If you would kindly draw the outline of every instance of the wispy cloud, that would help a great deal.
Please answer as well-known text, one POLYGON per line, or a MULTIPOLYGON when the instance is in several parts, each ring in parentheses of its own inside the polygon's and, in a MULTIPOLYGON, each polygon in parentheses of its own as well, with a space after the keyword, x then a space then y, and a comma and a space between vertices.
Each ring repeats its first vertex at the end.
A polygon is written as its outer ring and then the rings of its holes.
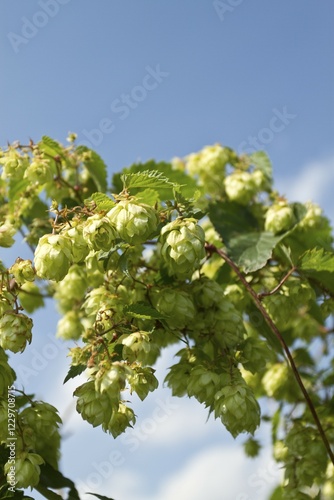
POLYGON ((334 155, 326 158, 312 161, 304 165, 295 176, 283 177, 277 179, 277 186, 280 192, 286 195, 290 201, 312 201, 318 204, 325 209, 326 214, 334 221, 334 201, 333 197, 334 175, 334 155))

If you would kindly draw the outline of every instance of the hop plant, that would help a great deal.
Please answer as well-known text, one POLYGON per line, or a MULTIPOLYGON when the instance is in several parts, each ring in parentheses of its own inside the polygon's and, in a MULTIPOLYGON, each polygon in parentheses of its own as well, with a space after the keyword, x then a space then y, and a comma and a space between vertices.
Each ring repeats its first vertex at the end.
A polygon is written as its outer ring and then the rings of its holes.
POLYGON ((36 271, 38 277, 49 280, 60 281, 66 276, 72 262, 72 242, 67 236, 52 234, 48 234, 41 237, 35 251, 34 259, 36 271))
POLYGON ((15 353, 19 352, 23 352, 26 347, 27 342, 30 343, 32 338, 32 332, 31 332, 33 324, 32 320, 24 314, 12 311, 4 314, 0 319, 0 344, 3 349, 11 351, 15 353))
POLYGON ((149 205, 131 200, 122 200, 107 213, 107 217, 116 228, 120 236, 124 241, 134 245, 143 243, 156 232, 157 227, 159 220, 158 215, 155 209, 149 205))
POLYGON ((190 277, 196 269, 200 267, 201 260, 205 257, 205 234, 202 228, 198 225, 196 220, 191 218, 177 219, 163 227, 160 235, 161 251, 161 255, 164 262, 170 275, 174 275, 182 280, 190 277))
POLYGON ((265 218, 265 230, 277 234, 288 230, 296 223, 296 219, 294 214, 293 209, 287 202, 283 201, 279 201, 268 209, 265 218))
POLYGON ((101 250, 106 252, 111 249, 115 242, 118 236, 116 229, 114 224, 112 224, 109 218, 105 216, 100 216, 98 213, 88 218, 83 228, 83 237, 87 243, 90 249, 97 251, 101 250))

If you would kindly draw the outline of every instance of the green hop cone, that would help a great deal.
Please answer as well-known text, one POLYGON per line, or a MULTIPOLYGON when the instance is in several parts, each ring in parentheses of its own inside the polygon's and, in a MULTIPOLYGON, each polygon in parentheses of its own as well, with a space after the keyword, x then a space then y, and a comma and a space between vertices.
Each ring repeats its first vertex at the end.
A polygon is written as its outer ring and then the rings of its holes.
POLYGON ((33 268, 31 260, 25 260, 18 258, 13 266, 10 267, 9 271, 14 277, 17 283, 20 285, 26 282, 30 282, 34 281, 35 277, 35 272, 33 268))
POLYGON ((193 396, 201 403, 205 403, 206 406, 211 406, 214 401, 214 397, 217 392, 221 387, 221 379, 220 375, 210 370, 206 367, 200 364, 193 367, 189 375, 188 379, 187 388, 187 392, 189 397, 193 396))
POLYGON ((294 214, 293 209, 288 203, 284 201, 280 201, 269 208, 266 214, 265 219, 265 230, 276 234, 287 231, 296 223, 296 219, 294 214))
POLYGON ((154 391, 158 386, 158 381, 154 374, 155 370, 150 367, 143 367, 137 366, 133 369, 133 373, 127 378, 131 388, 131 392, 136 392, 139 397, 142 401, 146 398, 149 393, 154 391))
MULTIPOLYGON (((8 361, 8 357, 1 347, 0 350, 0 397, 7 397, 8 392, 8 388, 12 385, 16 378, 16 375, 13 369, 9 366, 8 361)), ((0 424, 1 426, 1 421, 0 424)))
POLYGON ((81 414, 82 418, 90 423, 94 427, 104 424, 104 425, 108 425, 115 403, 111 401, 107 392, 102 393, 95 390, 94 381, 90 381, 81 385, 74 391, 74 395, 78 398, 76 406, 77 411, 81 414))
POLYGON ((16 231, 15 227, 10 223, 8 222, 2 222, 4 223, 0 223, 0 247, 8 248, 12 246, 14 244, 14 240, 13 236, 15 235, 16 231))
POLYGON ((124 241, 134 245, 143 243, 151 236, 155 233, 159 220, 158 215, 155 209, 148 205, 129 200, 122 200, 106 214, 112 224, 114 224, 120 236, 124 241))
POLYGON ((231 384, 226 386, 215 394, 214 410, 215 418, 220 418, 222 422, 230 433, 235 437, 244 432, 248 432, 253 434, 260 423, 260 407, 252 391, 240 377, 238 381, 231 380, 231 384))
POLYGON ((193 321, 196 312, 194 304, 190 295, 183 291, 170 288, 166 288, 162 289, 156 289, 152 294, 152 302, 157 311, 163 315, 168 326, 172 329, 176 329, 181 330, 193 321))
POLYGON ((96 214, 88 218, 83 228, 83 237, 91 250, 99 251, 101 250, 106 252, 109 251, 114 244, 116 239, 118 238, 118 234, 116 230, 115 225, 111 223, 108 217, 96 214))
POLYGON ((67 236, 52 234, 50 235, 45 235, 41 237, 37 246, 34 259, 36 271, 38 277, 49 280, 60 281, 66 276, 72 262, 72 242, 67 236))
POLYGON ((40 158, 35 158, 29 165, 24 174, 24 178, 28 180, 33 183, 44 184, 53 181, 54 172, 51 165, 50 161, 40 158))
POLYGON ((74 263, 80 263, 85 259, 89 252, 89 248, 87 242, 83 236, 83 224, 73 224, 72 222, 72 226, 61 233, 61 234, 66 236, 71 239, 72 243, 72 259, 74 263))
POLYGON ((205 256, 205 234, 202 228, 198 225, 196 220, 191 218, 177 219, 163 227, 160 237, 161 247, 161 255, 167 267, 168 273, 182 279, 190 278, 194 271, 200 267, 200 262, 205 256))
POLYGON ((7 477, 7 482, 10 483, 13 479, 15 482, 15 488, 25 488, 32 487, 36 486, 39 482, 40 476, 40 465, 44 463, 43 458, 39 455, 35 453, 22 452, 16 456, 15 467, 13 470, 13 465, 9 462, 5 463, 4 470, 7 477))
POLYGON ((4 314, 0 319, 0 345, 3 349, 11 351, 15 353, 19 352, 23 352, 26 346, 27 342, 30 344, 32 338, 32 334, 31 332, 33 324, 32 320, 30 318, 23 314, 12 311, 4 314))
POLYGON ((244 205, 248 204, 257 192, 257 187, 253 177, 250 173, 242 171, 237 171, 225 178, 224 182, 226 193, 229 199, 238 203, 244 205))
POLYGON ((75 310, 69 311, 58 321, 57 327, 57 331, 56 336, 65 340, 78 340, 84 332, 84 328, 81 322, 79 312, 75 310))
POLYGON ((260 452, 261 447, 260 443, 255 439, 253 438, 249 438, 244 444, 244 450, 247 456, 253 458, 259 455, 259 450, 260 452))
POLYGON ((222 190, 222 180, 225 175, 225 169, 226 165, 230 160, 231 154, 231 150, 218 144, 207 146, 198 152, 188 155, 185 159, 186 163, 186 167, 190 175, 197 177, 200 185, 204 186, 204 190, 210 194, 221 194, 222 190))
POLYGON ((45 402, 35 402, 30 406, 26 408, 21 412, 20 417, 25 426, 26 425, 32 427, 39 436, 51 436, 58 428, 62 421, 58 414, 58 410, 53 406, 45 402))
POLYGON ((138 362, 145 362, 151 350, 151 344, 150 333, 143 331, 138 331, 131 334, 126 335, 122 338, 119 339, 124 346, 123 351, 123 358, 131 362, 137 361, 138 362))
POLYGON ((111 433, 114 438, 115 438, 122 433, 129 427, 132 427, 136 420, 135 415, 132 409, 128 407, 121 401, 119 404, 118 410, 113 410, 111 417, 107 425, 103 424, 102 426, 104 431, 111 433))
POLYGON ((37 309, 44 306, 44 301, 40 291, 38 287, 35 283, 27 282, 20 286, 20 290, 18 295, 21 305, 25 311, 29 313, 29 314, 33 312, 37 309))
POLYGON ((55 296, 54 296, 58 303, 59 310, 63 313, 73 310, 74 306, 79 304, 84 297, 86 291, 90 283, 87 278, 87 272, 85 266, 81 266, 77 264, 73 264, 69 269, 67 274, 63 280, 55 286, 56 290, 55 296))

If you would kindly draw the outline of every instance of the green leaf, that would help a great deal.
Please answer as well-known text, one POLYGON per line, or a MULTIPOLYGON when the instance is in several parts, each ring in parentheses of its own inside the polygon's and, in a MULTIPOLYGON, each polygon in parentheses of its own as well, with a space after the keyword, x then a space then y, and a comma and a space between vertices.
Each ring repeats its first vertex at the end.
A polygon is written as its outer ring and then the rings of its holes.
POLYGON ((123 311, 127 316, 133 317, 141 319, 163 319, 164 317, 155 309, 142 303, 135 303, 137 304, 130 305, 125 307, 123 311))
MULTIPOLYGON (((113 175, 113 184, 116 191, 119 192, 123 190, 122 175, 127 174, 151 171, 155 171, 159 172, 168 179, 171 185, 165 185, 158 188, 154 187, 154 189, 158 192, 160 200, 170 200, 174 199, 173 185, 177 185, 182 195, 186 198, 192 198, 198 187, 195 179, 183 172, 172 168, 171 164, 164 162, 155 162, 153 159, 145 163, 133 164, 131 167, 123 169, 122 173, 113 175)), ((132 185, 131 192, 132 196, 140 193, 141 188, 136 188, 132 185)))
MULTIPOLYGON (((264 267, 267 261, 271 258, 276 245, 294 230, 295 226, 288 231, 279 235, 275 235, 270 232, 263 232, 259 226, 258 222, 249 209, 236 203, 226 202, 220 202, 209 206, 209 217, 215 228, 222 238, 228 250, 229 255, 240 268, 246 273, 253 272, 264 267)), ((299 204, 295 204, 296 225, 302 216, 302 209, 300 209, 299 204)))
POLYGON ((230 239, 243 233, 258 229, 258 225, 257 221, 248 208, 234 202, 220 202, 209 205, 209 217, 216 230, 223 239, 224 242, 228 242, 230 239))
POLYGON ((63 382, 64 385, 67 381, 80 375, 87 367, 88 366, 80 364, 78 365, 71 365, 71 366, 63 382))
POLYGON ((298 267, 299 271, 311 281, 315 281, 320 288, 327 290, 330 294, 334 295, 334 278, 333 274, 334 270, 334 256, 333 252, 326 252, 325 250, 318 248, 314 248, 304 253, 300 258, 298 267))
POLYGON ((94 151, 85 146, 81 145, 76 148, 76 152, 79 154, 87 153, 88 152, 90 153, 83 161, 84 166, 89 172, 95 183, 98 190, 104 193, 107 189, 107 168, 104 162, 100 156, 94 151))
POLYGON ((61 472, 55 469, 48 463, 45 463, 40 466, 41 471, 40 480, 40 484, 45 487, 55 489, 69 488, 68 500, 80 500, 79 495, 74 483, 69 479, 64 476, 61 472))
POLYGON ((262 171, 270 181, 272 178, 272 165, 270 159, 265 151, 257 151, 248 156, 250 159, 255 168, 262 171))
POLYGON ((148 170, 136 173, 124 174, 120 177, 126 189, 137 188, 159 188, 172 187, 176 188, 179 186, 177 184, 172 182, 161 172, 154 170, 148 170))
POLYGON ((106 211, 106 212, 110 210, 115 206, 115 202, 107 195, 103 193, 97 192, 95 193, 94 193, 88 198, 84 200, 85 205, 88 206, 93 202, 95 204, 98 211, 106 211))
POLYGON ((137 199, 141 201, 142 203, 146 203, 148 205, 154 206, 159 200, 159 196, 158 192, 154 189, 150 188, 147 188, 137 194, 137 199))
POLYGON ((54 158, 54 157, 58 156, 63 157, 63 150, 60 144, 51 138, 47 136, 43 136, 41 140, 38 144, 39 149, 41 150, 48 155, 54 158))
POLYGON ((270 497, 269 500, 283 500, 283 496, 284 492, 283 487, 279 485, 275 488, 270 497))
POLYGON ((298 264, 298 268, 304 271, 321 271, 334 272, 334 253, 327 252, 322 248, 315 248, 305 252, 301 257, 298 264))
POLYGON ((89 494, 92 495, 101 500, 115 500, 109 497, 104 496, 93 493, 88 492, 85 494, 89 494))
POLYGON ((257 271, 263 267, 272 256, 273 250, 277 244, 282 238, 282 236, 275 236, 271 233, 267 232, 258 232, 254 233, 248 233, 240 235, 230 240, 228 245, 229 255, 236 264, 246 273, 257 271))

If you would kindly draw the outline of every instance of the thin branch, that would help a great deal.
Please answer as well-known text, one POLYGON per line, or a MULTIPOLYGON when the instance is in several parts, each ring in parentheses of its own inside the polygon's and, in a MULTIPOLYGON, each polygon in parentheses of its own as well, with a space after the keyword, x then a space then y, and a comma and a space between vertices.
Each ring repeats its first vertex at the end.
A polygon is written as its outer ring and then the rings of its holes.
POLYGON ((261 299, 264 297, 273 295, 274 294, 279 290, 288 279, 295 270, 296 272, 296 267, 292 267, 289 271, 282 279, 276 287, 269 292, 264 292, 257 294, 258 298, 261 299))
POLYGON ((234 271, 247 290, 254 300, 256 306, 261 313, 269 327, 277 338, 282 346, 285 353, 288 359, 295 378, 303 394, 305 400, 310 411, 329 456, 334 466, 334 454, 331 447, 321 423, 314 405, 307 391, 301 378, 289 348, 277 327, 262 304, 258 295, 247 281, 239 268, 223 250, 219 249, 213 245, 207 245, 206 248, 209 253, 215 253, 221 256, 225 261, 234 271))

